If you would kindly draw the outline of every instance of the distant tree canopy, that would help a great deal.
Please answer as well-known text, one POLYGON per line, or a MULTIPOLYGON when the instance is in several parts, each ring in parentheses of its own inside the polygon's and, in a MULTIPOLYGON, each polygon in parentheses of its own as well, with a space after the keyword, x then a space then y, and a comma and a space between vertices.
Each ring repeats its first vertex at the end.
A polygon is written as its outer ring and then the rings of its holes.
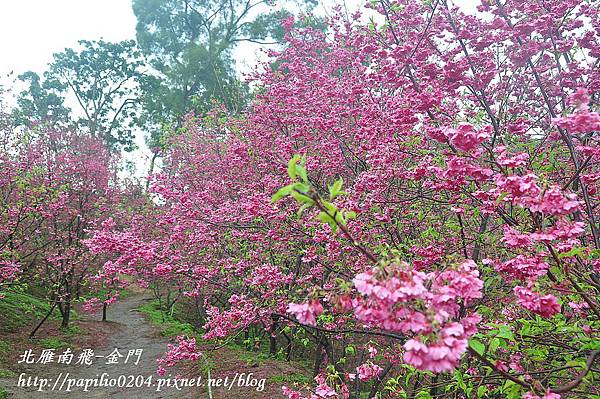
POLYGON ((81 51, 69 48, 60 53, 54 54, 53 60, 42 78, 35 72, 29 71, 19 76, 20 80, 27 83, 27 88, 18 95, 17 119, 21 124, 42 123, 53 125, 73 125, 80 129, 88 131, 91 136, 101 138, 109 148, 133 149, 133 129, 137 119, 142 61, 134 41, 126 41, 115 43, 81 40, 81 51), (74 119, 71 109, 65 105, 65 98, 69 95, 74 97, 82 116, 74 119))
POLYGON ((42 81, 41 77, 36 72, 28 71, 18 76, 20 80, 28 85, 27 89, 21 92, 17 99, 18 107, 15 113, 15 117, 18 124, 31 126, 32 123, 47 123, 55 125, 60 124, 68 124, 71 109, 64 105, 64 97, 63 92, 66 88, 55 80, 47 79, 42 81))
MULTIPOLYGON (((291 15, 291 11, 281 8, 269 7, 269 1, 259 0, 254 2, 243 0, 133 0, 133 10, 138 20, 137 29, 138 45, 156 73, 146 78, 144 88, 144 118, 156 127, 152 139, 156 145, 161 133, 159 127, 174 124, 179 125, 184 114, 192 110, 202 114, 212 107, 212 101, 223 103, 233 114, 239 112, 245 103, 249 92, 247 86, 238 79, 235 72, 235 62, 231 53, 239 42, 250 42, 268 44, 278 43, 283 38, 282 19, 291 15)), ((309 0, 296 5, 296 9, 307 9, 316 4, 309 0)))

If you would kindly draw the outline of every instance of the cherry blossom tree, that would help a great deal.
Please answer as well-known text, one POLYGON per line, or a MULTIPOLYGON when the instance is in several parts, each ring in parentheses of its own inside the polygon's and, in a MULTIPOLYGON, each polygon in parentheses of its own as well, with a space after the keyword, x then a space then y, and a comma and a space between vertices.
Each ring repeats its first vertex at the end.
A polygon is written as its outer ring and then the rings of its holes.
POLYGON ((3 165, 0 185, 2 193, 0 247, 2 254, 0 283, 20 284, 26 281, 44 290, 51 309, 32 332, 32 336, 57 307, 62 315, 62 327, 68 327, 73 302, 80 297, 83 287, 88 284, 88 277, 95 273, 99 264, 95 257, 83 243, 89 229, 116 210, 113 205, 119 201, 121 188, 116 182, 114 165, 111 156, 98 139, 74 133, 43 130, 34 130, 20 133, 6 128, 3 132, 3 150, 1 158, 3 165), (22 274, 23 281, 17 279, 22 274))
MULTIPOLYGON (((151 286, 170 304, 183 298, 194 298, 204 319, 204 339, 224 339, 250 329, 261 329, 269 335, 272 350, 282 341, 288 350, 305 337, 314 344, 314 387, 283 387, 289 398, 403 397, 407 398, 450 397, 566 398, 596 395, 599 319, 600 263, 597 198, 598 156, 600 53, 598 6, 594 1, 482 2, 477 15, 466 15, 444 0, 422 2, 381 0, 370 3, 365 12, 375 15, 368 24, 360 13, 349 17, 342 13, 329 20, 329 31, 295 28, 292 18, 285 21, 287 48, 271 52, 273 62, 251 76, 261 88, 244 116, 229 119, 219 108, 201 120, 190 115, 185 128, 167 140, 164 169, 153 177, 150 191, 155 199, 125 227, 103 226, 89 242, 94 252, 112 257, 106 268, 133 275, 151 286)), ((162 366, 198 357, 194 342, 181 336, 162 366)))

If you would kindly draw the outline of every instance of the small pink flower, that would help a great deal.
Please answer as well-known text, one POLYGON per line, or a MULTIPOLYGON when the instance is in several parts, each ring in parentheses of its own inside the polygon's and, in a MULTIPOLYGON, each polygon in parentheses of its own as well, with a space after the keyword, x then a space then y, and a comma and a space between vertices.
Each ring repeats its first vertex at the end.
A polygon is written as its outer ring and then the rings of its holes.
POLYGON ((357 371, 359 379, 364 382, 369 380, 378 376, 382 370, 381 367, 370 362, 367 362, 357 367, 357 371))
POLYGON ((545 395, 541 397, 531 392, 527 392, 523 397, 523 399, 561 399, 561 395, 547 391, 545 395))
POLYGON ((517 297, 517 302, 526 309, 543 317, 550 317, 560 312, 561 308, 559 303, 557 301, 556 297, 550 294, 543 296, 524 287, 516 286, 513 291, 517 297))
POLYGON ((297 318, 300 323, 310 325, 316 325, 316 317, 323 313, 323 308, 321 304, 318 300, 313 300, 303 304, 289 303, 287 312, 293 314, 297 318))
POLYGON ((449 128, 444 131, 445 135, 448 137, 452 145, 458 149, 467 152, 473 149, 484 141, 490 137, 491 130, 491 126, 487 126, 479 131, 476 131, 472 125, 464 122, 455 129, 449 128))
POLYGON ((285 395, 290 399, 301 399, 302 397, 300 392, 293 390, 292 390, 286 386, 282 386, 282 390, 284 395, 285 395))
POLYGON ((337 395, 335 391, 325 383, 321 383, 323 384, 318 385, 315 391, 315 394, 322 398, 326 399, 327 398, 334 397, 337 395))

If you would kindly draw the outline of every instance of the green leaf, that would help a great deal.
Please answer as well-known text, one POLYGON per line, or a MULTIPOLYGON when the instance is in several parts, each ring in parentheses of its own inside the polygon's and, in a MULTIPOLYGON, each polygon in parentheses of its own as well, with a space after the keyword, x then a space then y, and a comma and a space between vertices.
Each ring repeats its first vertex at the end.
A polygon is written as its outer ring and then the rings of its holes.
POLYGON ((572 257, 577 255, 582 256, 584 255, 584 248, 578 247, 576 247, 565 253, 561 253, 558 255, 559 259, 561 259, 565 257, 572 257))
POLYGON ((509 381, 506 381, 502 389, 503 393, 507 395, 507 399, 520 399, 521 397, 521 386, 512 381, 508 380, 509 381))
POLYGON ((287 171, 289 176, 292 181, 296 180, 297 176, 297 161, 299 160, 299 156, 298 155, 294 155, 290 160, 288 163, 288 166, 287 171))
POLYGON ((273 203, 286 196, 290 195, 290 194, 294 188, 294 184, 291 184, 281 188, 272 196, 271 201, 273 203))
POLYGON ((333 185, 329 186, 330 199, 332 199, 336 198, 340 194, 343 184, 343 178, 340 177, 333 185))
POLYGON ((520 331, 520 334, 523 335, 529 335, 531 330, 531 325, 529 321, 525 320, 523 320, 523 325, 520 331))
POLYGON ((457 382, 457 387, 461 389, 463 391, 467 390, 465 389, 467 388, 461 373, 460 370, 458 370, 454 373, 454 377, 457 382))
POLYGON ((307 171, 305 167, 306 161, 306 155, 303 155, 301 159, 301 164, 297 169, 298 175, 299 173, 302 179, 302 180, 305 184, 309 184, 307 173, 307 171))
POLYGON ((427 391, 421 390, 423 391, 419 391, 415 397, 415 399, 432 399, 432 398, 431 394, 427 391))
POLYGON ((346 221, 345 216, 343 212, 336 211, 336 213, 334 213, 336 222, 340 225, 344 226, 346 225, 346 221))
POLYGON ((290 195, 297 200, 299 202, 303 204, 309 205, 309 206, 314 204, 314 200, 308 196, 297 191, 293 190, 290 195))
POLYGON ((309 192, 310 190, 310 186, 306 184, 299 182, 295 183, 294 182, 293 189, 295 190, 305 194, 309 192))
POLYGON ((499 205, 502 200, 508 195, 508 192, 505 192, 501 193, 501 194, 496 201, 496 205, 499 205))
POLYGON ((479 387, 477 391, 477 396, 478 398, 482 398, 486 395, 488 391, 487 387, 482 385, 482 386, 479 387))
POLYGON ((587 350, 599 350, 600 348, 600 340, 593 340, 588 343, 583 345, 581 348, 587 350))
POLYGON ((513 332, 512 332, 510 327, 505 325, 500 325, 499 328, 499 332, 496 336, 499 338, 502 338, 514 341, 515 339, 513 332))
POLYGON ((323 201, 325 200, 321 201, 322 205, 325 207, 329 214, 334 215, 337 210, 337 207, 333 204, 327 201, 323 201))
POLYGON ((471 347, 476 352, 482 356, 484 355, 485 351, 485 345, 480 341, 474 338, 472 338, 468 340, 470 348, 471 347))
POLYGON ((317 215, 317 219, 321 221, 322 222, 327 223, 331 228, 333 232, 337 231, 337 225, 333 218, 327 213, 325 212, 321 212, 317 215))
POLYGON ((498 348, 500 345, 500 341, 498 338, 494 338, 490 341, 489 350, 491 353, 495 353, 498 348))

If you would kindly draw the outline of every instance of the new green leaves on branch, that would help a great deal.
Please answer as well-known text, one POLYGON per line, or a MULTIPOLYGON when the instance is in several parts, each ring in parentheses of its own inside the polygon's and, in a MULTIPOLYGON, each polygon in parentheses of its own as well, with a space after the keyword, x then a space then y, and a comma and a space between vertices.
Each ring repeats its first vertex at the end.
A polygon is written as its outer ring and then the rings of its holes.
POLYGON ((320 211, 316 218, 329 225, 331 229, 335 232, 339 226, 346 226, 347 221, 356 217, 356 213, 352 211, 346 211, 338 209, 336 205, 332 202, 338 197, 347 193, 342 190, 343 184, 343 180, 341 177, 328 187, 329 191, 329 201, 323 199, 311 185, 306 168, 306 156, 295 155, 288 163, 287 171, 289 176, 293 183, 279 189, 272 197, 272 202, 275 202, 284 197, 291 196, 302 204, 298 214, 311 207, 316 206, 320 211))

